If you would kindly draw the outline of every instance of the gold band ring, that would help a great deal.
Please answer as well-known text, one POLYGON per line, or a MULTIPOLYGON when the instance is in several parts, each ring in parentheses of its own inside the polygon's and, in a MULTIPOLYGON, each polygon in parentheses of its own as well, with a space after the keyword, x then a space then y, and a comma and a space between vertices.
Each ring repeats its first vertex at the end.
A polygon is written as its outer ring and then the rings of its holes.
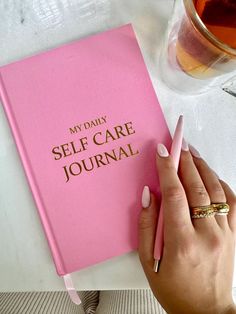
POLYGON ((215 213, 215 215, 228 215, 230 208, 228 204, 226 203, 213 203, 211 204, 214 209, 215 213))
POLYGON ((193 207, 190 209, 191 213, 191 218, 194 219, 199 218, 203 218, 210 217, 215 215, 215 210, 212 205, 209 205, 205 206, 193 207))

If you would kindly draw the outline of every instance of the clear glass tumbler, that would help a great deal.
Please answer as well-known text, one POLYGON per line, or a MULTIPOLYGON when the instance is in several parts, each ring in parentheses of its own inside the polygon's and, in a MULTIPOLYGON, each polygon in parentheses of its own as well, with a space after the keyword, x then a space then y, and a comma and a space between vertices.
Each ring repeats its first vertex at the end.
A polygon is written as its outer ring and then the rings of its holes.
POLYGON ((160 52, 159 63, 161 78, 170 88, 179 92, 190 94, 196 94, 206 92, 211 88, 217 86, 221 86, 226 91, 236 95, 236 0, 176 0, 174 6, 173 13, 169 21, 167 33, 160 52))

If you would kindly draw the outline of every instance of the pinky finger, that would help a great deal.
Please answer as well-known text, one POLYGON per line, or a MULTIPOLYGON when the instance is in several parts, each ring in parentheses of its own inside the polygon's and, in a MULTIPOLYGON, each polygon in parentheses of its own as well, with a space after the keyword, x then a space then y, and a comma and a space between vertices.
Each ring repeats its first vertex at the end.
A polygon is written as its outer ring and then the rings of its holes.
POLYGON ((230 209, 228 216, 228 223, 231 230, 236 234, 236 196, 232 189, 229 186, 229 185, 222 180, 220 180, 220 182, 225 193, 228 205, 229 205, 230 209))

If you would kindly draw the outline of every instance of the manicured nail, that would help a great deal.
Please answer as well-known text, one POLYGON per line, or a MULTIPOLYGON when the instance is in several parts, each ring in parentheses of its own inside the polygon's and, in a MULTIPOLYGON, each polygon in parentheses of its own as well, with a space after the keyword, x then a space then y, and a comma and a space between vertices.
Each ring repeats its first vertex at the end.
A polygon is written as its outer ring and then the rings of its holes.
POLYGON ((150 190, 148 186, 145 186, 143 190, 142 197, 142 204, 143 208, 148 208, 150 206, 151 198, 150 194, 150 190))
POLYGON ((182 144, 182 150, 185 151, 189 151, 189 147, 188 144, 184 138, 183 137, 182 144))
POLYGON ((158 144, 157 147, 157 152, 160 157, 168 157, 169 155, 167 148, 166 149, 165 145, 161 144, 158 144))
POLYGON ((189 145, 190 150, 193 156, 197 158, 201 158, 201 156, 197 149, 196 149, 191 145, 189 145))

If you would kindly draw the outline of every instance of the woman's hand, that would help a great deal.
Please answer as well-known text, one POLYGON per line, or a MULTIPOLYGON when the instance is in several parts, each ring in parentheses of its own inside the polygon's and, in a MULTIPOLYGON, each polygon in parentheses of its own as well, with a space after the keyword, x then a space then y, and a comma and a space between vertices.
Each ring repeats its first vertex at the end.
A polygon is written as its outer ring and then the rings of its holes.
POLYGON ((216 174, 212 171, 196 150, 191 147, 191 154, 186 143, 184 141, 180 160, 179 177, 176 173, 172 159, 168 154, 167 150, 162 144, 158 145, 157 165, 161 188, 164 219, 164 243, 163 256, 160 263, 158 274, 153 271, 154 260, 153 256, 156 227, 158 215, 157 203, 154 195, 150 195, 146 186, 143 196, 143 209, 140 215, 139 230, 139 255, 144 271, 155 296, 166 311, 170 314, 217 314, 236 313, 232 298, 232 284, 236 227, 236 197, 227 184, 217 178, 216 174), (191 219, 190 208, 209 205, 213 203, 223 203, 228 202, 230 209, 229 215, 217 215, 205 218, 191 219))

